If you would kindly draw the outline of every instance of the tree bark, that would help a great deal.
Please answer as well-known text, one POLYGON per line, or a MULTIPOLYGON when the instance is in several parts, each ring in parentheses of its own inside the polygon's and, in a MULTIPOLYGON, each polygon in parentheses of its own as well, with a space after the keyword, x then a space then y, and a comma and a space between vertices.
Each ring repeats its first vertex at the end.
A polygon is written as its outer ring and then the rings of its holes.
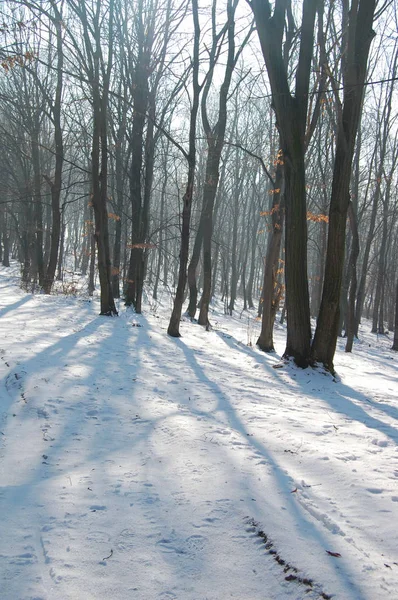
POLYGON ((256 343, 263 352, 274 352, 273 333, 273 329, 276 311, 275 308, 276 299, 275 295, 276 279, 276 273, 278 266, 278 262, 283 234, 284 208, 282 185, 283 185, 283 176, 282 165, 278 163, 275 179, 275 183, 273 191, 273 199, 271 212, 272 224, 272 229, 269 236, 265 261, 263 286, 262 297, 262 326, 260 335, 256 343))
POLYGON ((356 267, 360 249, 359 244, 359 237, 356 212, 353 203, 350 202, 348 210, 349 219, 352 235, 352 243, 348 267, 350 275, 350 284, 346 320, 346 334, 347 338, 345 350, 348 353, 352 352, 353 343, 355 335, 355 305, 357 286, 357 271, 356 267))
POLYGON ((283 37, 285 29, 285 14, 291 3, 277 0, 272 15, 270 2, 262 0, 253 0, 251 4, 253 11, 262 50, 270 81, 285 167, 285 200, 286 232, 285 267, 287 322, 287 342, 284 356, 293 358, 297 365, 304 367, 308 366, 310 359, 310 344, 311 336, 307 263, 306 185, 304 157, 307 143, 306 134, 309 83, 313 53, 314 32, 317 0, 304 0, 303 5, 299 57, 296 74, 295 98, 291 95, 288 80, 287 66, 283 51, 283 37))
POLYGON ((329 217, 329 231, 323 292, 320 310, 312 348, 312 359, 320 363, 333 372, 333 360, 337 342, 340 307, 340 299, 345 247, 345 232, 349 199, 349 190, 355 141, 359 123, 363 96, 363 86, 365 79, 370 45, 374 34, 372 28, 376 0, 359 0, 348 12, 347 47, 343 49, 344 61, 344 90, 343 105, 339 119, 329 217))
POLYGON ((395 313, 394 339, 393 342, 392 350, 397 351, 398 351, 398 281, 397 279, 396 292, 395 313))
POLYGON ((194 29, 193 70, 193 96, 190 116, 189 137, 189 149, 186 157, 188 164, 188 175, 186 188, 183 199, 182 221, 179 263, 178 280, 176 294, 168 328, 168 334, 173 337, 180 337, 180 322, 187 278, 187 269, 189 253, 189 245, 192 199, 193 195, 196 163, 196 130, 197 116, 199 108, 199 99, 201 90, 198 79, 199 69, 199 52, 200 32, 198 8, 198 4, 197 0, 192 0, 192 9, 194 29))

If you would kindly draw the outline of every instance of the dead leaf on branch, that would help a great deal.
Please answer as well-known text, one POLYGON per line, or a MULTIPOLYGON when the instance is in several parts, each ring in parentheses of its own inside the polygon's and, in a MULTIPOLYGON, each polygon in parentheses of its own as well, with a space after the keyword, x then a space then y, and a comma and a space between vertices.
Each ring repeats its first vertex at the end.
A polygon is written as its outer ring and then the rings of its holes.
POLYGON ((126 247, 130 249, 151 249, 156 248, 156 245, 152 243, 138 243, 134 244, 127 244, 126 247))

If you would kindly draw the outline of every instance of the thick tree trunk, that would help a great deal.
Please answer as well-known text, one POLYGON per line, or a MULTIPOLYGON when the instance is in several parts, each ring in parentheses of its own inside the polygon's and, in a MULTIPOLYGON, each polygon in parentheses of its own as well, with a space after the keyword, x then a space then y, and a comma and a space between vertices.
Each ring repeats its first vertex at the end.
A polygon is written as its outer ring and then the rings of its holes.
MULTIPOLYGON (((298 366, 304 367, 308 366, 310 351, 311 334, 307 266, 307 241, 306 196, 304 158, 304 150, 302 147, 295 155, 285 154, 285 212, 286 218, 285 259, 286 302, 287 324, 287 339, 284 357, 292 357, 298 366)), ((300 148, 300 140, 297 130, 296 133, 296 147, 300 148)), ((295 147, 293 143, 291 150, 294 151, 295 147)))
POLYGON ((135 110, 132 131, 131 152, 132 158, 130 172, 130 193, 132 212, 131 248, 125 295, 125 302, 127 306, 134 305, 136 310, 138 278, 139 274, 138 270, 142 252, 137 245, 140 239, 142 200, 142 187, 141 183, 142 175, 142 158, 143 136, 147 103, 145 94, 146 86, 142 89, 139 84, 137 78, 136 90, 134 100, 135 110))
POLYGON ((359 123, 363 96, 363 85, 365 78, 370 44, 373 36, 372 27, 376 0, 359 0, 356 9, 353 5, 348 14, 347 47, 344 53, 344 83, 344 101, 338 128, 330 208, 329 219, 329 231, 322 300, 312 350, 312 360, 323 363, 326 368, 333 371, 333 359, 337 342, 339 319, 341 287, 345 247, 345 232, 349 198, 349 189, 355 141, 359 123))
POLYGON ((285 28, 285 12, 289 6, 277 2, 272 15, 270 2, 262 0, 253 0, 251 4, 257 26, 257 30, 272 89, 274 110, 276 114, 285 168, 286 242, 285 257, 286 304, 287 312, 287 342, 284 356, 293 358, 297 365, 304 367, 309 365, 311 335, 307 267, 307 252, 306 189, 304 157, 307 143, 306 135, 309 83, 313 53, 314 28, 317 5, 316 0, 304 0, 303 5, 299 57, 297 68, 295 96, 291 94, 288 79, 288 72, 283 49, 283 36, 285 28))

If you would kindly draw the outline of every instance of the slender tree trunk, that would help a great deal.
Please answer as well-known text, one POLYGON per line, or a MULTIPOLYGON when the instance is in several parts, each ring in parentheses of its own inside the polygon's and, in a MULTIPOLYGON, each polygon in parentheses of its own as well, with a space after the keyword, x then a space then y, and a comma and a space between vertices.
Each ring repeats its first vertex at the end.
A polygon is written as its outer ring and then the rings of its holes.
POLYGON ((62 127, 61 120, 61 109, 63 82, 63 53, 62 30, 62 20, 57 8, 55 8, 56 13, 54 21, 56 29, 57 45, 57 81, 55 93, 55 98, 52 110, 54 129, 55 153, 55 166, 54 181, 46 178, 51 190, 51 203, 52 223, 50 253, 49 261, 43 284, 43 289, 46 294, 50 293, 54 281, 57 264, 61 226, 60 201, 64 155, 62 127))
POLYGON ((123 149, 122 144, 126 132, 125 111, 122 116, 121 123, 118 129, 116 139, 115 164, 116 201, 116 212, 115 235, 113 247, 112 285, 112 290, 114 298, 120 298, 120 278, 121 256, 122 222, 122 218, 124 194, 124 172, 123 149))
POLYGON ((142 180, 144 134, 149 93, 148 84, 148 73, 150 69, 150 50, 149 31, 147 37, 145 33, 143 6, 140 1, 137 12, 138 27, 137 31, 138 49, 132 92, 134 107, 134 111, 131 138, 130 192, 132 215, 131 249, 125 296, 125 302, 127 306, 133 305, 137 313, 141 311, 141 302, 140 295, 142 272, 142 252, 141 241, 143 201, 142 180))
MULTIPOLYGON (((40 147, 39 142, 39 126, 36 122, 33 126, 31 142, 33 176, 34 198, 34 211, 35 233, 35 259, 32 265, 35 265, 40 287, 42 287, 44 283, 44 268, 43 245, 43 219, 42 210, 41 187, 40 147)), ((33 119, 38 120, 37 114, 33 119)), ((32 276, 36 281, 36 274, 32 276)))
POLYGON ((189 297, 189 303, 187 311, 191 319, 195 318, 198 300, 198 293, 196 272, 199 263, 203 237, 203 228, 202 217, 199 222, 198 229, 196 233, 193 249, 190 262, 188 266, 188 275, 189 297))
POLYGON ((91 233, 90 237, 91 241, 90 248, 91 249, 90 254, 89 278, 88 287, 88 293, 91 298, 95 289, 95 269, 96 247, 96 242, 95 235, 91 233))
POLYGON ((140 233, 139 231, 140 242, 144 247, 140 249, 139 261, 137 267, 137 279, 135 308, 137 313, 141 313, 142 309, 142 303, 143 287, 145 278, 148 255, 148 250, 147 245, 149 229, 149 214, 153 180, 155 152, 154 125, 155 115, 155 100, 153 97, 149 105, 149 110, 150 116, 148 121, 146 138, 145 143, 145 171, 143 201, 140 223, 140 233))
POLYGON ((398 281, 397 279, 396 290, 395 313, 394 339, 393 342, 392 350, 397 351, 398 351, 398 281))
MULTIPOLYGON (((112 54, 112 44, 109 49, 108 62, 102 86, 100 88, 100 68, 99 59, 100 37, 99 30, 96 30, 96 36, 97 52, 94 57, 93 100, 93 131, 92 154, 92 200, 95 222, 95 236, 97 247, 98 268, 101 292, 100 297, 101 308, 100 315, 111 316, 118 314, 116 308, 112 291, 110 247, 109 240, 107 198, 108 194, 108 153, 107 120, 109 82, 112 54)), ((113 16, 113 1, 111 0, 109 21, 110 25, 110 36, 112 36, 113 16)))
POLYGON ((198 323, 207 327, 209 323, 208 317, 209 307, 211 297, 212 265, 211 257, 212 251, 213 217, 214 205, 219 177, 219 167, 222 149, 209 144, 206 171, 206 178, 204 186, 203 195, 202 229, 203 233, 203 293, 202 293, 198 323))
POLYGON ((384 283, 386 254, 387 246, 387 209, 386 202, 384 202, 382 236, 379 251, 379 258, 377 268, 377 279, 375 295, 373 307, 372 329, 371 333, 380 333, 379 318, 379 314, 382 303, 382 295, 384 283))
POLYGON ((264 270, 264 274, 262 298, 262 328, 257 343, 260 349, 266 352, 274 352, 273 331, 276 310, 274 310, 276 303, 275 293, 276 281, 276 274, 283 233, 284 209, 282 185, 283 185, 283 177, 282 166, 278 164, 277 168, 273 193, 273 199, 271 212, 272 224, 272 230, 269 236, 264 270))
POLYGON ((153 299, 156 300, 158 299, 158 288, 160 277, 162 262, 162 252, 164 252, 163 241, 164 215, 165 206, 166 200, 166 191, 168 179, 166 170, 167 166, 165 164, 165 172, 163 181, 162 186, 160 202, 160 219, 159 228, 158 251, 158 259, 156 265, 156 270, 154 286, 153 291, 153 299))
POLYGON ((247 300, 249 309, 254 309, 253 294, 253 288, 255 279, 256 261, 256 253, 258 224, 258 220, 253 215, 253 226, 251 232, 251 238, 250 261, 250 268, 248 280, 247 285, 247 300))
POLYGON ((179 329, 186 284, 187 278, 187 269, 189 254, 189 244, 192 200, 194 187, 196 160, 196 126, 199 107, 200 86, 198 81, 199 65, 199 52, 200 30, 199 23, 198 4, 197 0, 192 0, 192 8, 194 31, 193 72, 193 94, 191 111, 190 115, 189 138, 189 149, 186 157, 188 164, 188 176, 186 188, 183 199, 181 236, 179 260, 178 281, 176 294, 168 328, 168 334, 173 337, 179 337, 180 333, 179 329))
POLYGON ((227 21, 225 27, 225 31, 227 39, 227 52, 224 76, 220 89, 218 101, 218 112, 216 124, 212 127, 209 121, 207 109, 207 101, 215 65, 219 54, 218 37, 215 33, 216 22, 215 15, 215 4, 213 4, 212 20, 213 26, 213 44, 210 51, 211 59, 211 75, 206 82, 203 93, 201 108, 203 126, 206 136, 208 151, 206 166, 206 178, 203 193, 203 209, 202 213, 203 233, 203 291, 200 304, 200 311, 198 321, 199 325, 209 326, 209 320, 208 316, 211 297, 212 269, 212 254, 211 249, 213 228, 214 206, 219 178, 219 169, 221 154, 224 143, 227 118, 227 104, 232 75, 238 59, 251 34, 253 28, 249 28, 247 35, 235 55, 235 11, 238 3, 231 0, 227 1, 227 21))
POLYGON ((64 214, 64 207, 61 210, 61 227, 60 242, 58 262, 57 277, 58 282, 63 280, 63 264, 64 258, 65 238, 66 228, 64 214))
POLYGON ((355 335, 355 305, 357 286, 357 269, 356 267, 359 254, 359 237, 356 212, 353 203, 350 202, 348 213, 352 235, 352 242, 348 268, 350 273, 350 285, 348 303, 346 321, 346 332, 347 340, 345 350, 348 353, 352 352, 353 343, 355 335))

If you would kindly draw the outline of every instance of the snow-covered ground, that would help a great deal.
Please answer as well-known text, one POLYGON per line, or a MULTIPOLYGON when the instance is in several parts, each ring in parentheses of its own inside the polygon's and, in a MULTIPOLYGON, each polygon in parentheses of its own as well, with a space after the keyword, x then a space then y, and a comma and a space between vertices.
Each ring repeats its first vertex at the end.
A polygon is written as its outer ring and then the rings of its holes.
MULTIPOLYGON (((352 356, 343 353, 343 342, 336 356, 337 380, 319 370, 300 370, 289 364, 280 367, 280 354, 266 356, 248 343, 255 342, 259 324, 245 316, 227 317, 215 309, 210 333, 187 321, 181 324, 182 339, 169 339, 166 333, 171 301, 136 315, 121 306, 119 318, 98 317, 98 304, 71 297, 32 295, 20 291, 14 269, 0 268, 0 600, 227 600, 317 599, 368 600, 398 599, 398 355, 390 351, 391 340, 364 333, 352 356)), ((275 336, 279 354, 284 350, 284 329, 280 326, 275 336)))

